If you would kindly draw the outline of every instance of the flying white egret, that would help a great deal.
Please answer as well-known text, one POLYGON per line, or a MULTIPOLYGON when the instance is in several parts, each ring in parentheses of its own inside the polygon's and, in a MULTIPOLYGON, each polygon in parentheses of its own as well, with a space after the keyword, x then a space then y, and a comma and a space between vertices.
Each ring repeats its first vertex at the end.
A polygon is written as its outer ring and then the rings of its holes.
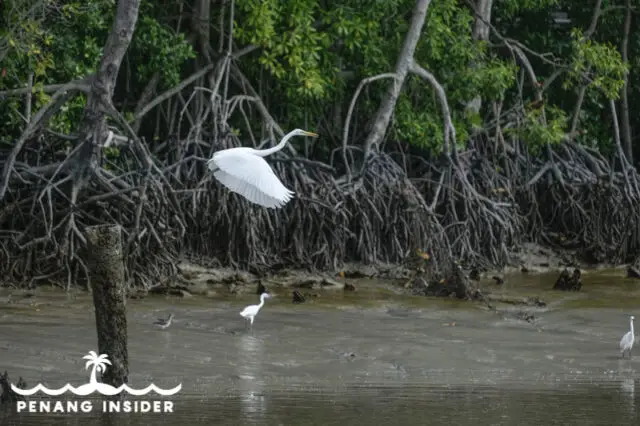
POLYGON ((262 293, 260 297, 260 304, 256 305, 251 305, 244 308, 239 314, 244 318, 250 321, 250 326, 251 328, 255 317, 264 304, 264 299, 272 297, 267 293, 262 293))
POLYGON ((622 338, 620 342, 620 348, 623 359, 626 353, 628 353, 630 359, 631 357, 631 350, 633 346, 635 340, 634 333, 634 326, 633 322, 634 320, 634 316, 630 316, 630 331, 625 334, 622 338))
POLYGON ((174 317, 174 314, 170 314, 168 318, 166 320, 161 318, 157 319, 154 323, 155 326, 164 329, 168 328, 171 324, 174 317))
POLYGON ((289 139, 294 136, 299 135, 318 137, 318 134, 299 129, 295 129, 283 137, 278 145, 270 149, 260 150, 244 147, 233 148, 215 152, 212 157, 207 163, 208 167, 213 173, 216 179, 231 191, 241 195, 251 202, 269 208, 279 208, 285 205, 293 197, 294 193, 286 188, 281 182, 268 164, 263 158, 284 148, 289 139))

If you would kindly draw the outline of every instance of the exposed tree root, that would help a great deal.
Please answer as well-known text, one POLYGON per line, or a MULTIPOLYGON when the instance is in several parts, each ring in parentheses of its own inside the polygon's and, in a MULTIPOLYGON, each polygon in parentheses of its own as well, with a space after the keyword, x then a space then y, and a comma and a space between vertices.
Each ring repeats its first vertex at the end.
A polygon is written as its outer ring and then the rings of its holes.
POLYGON ((535 218, 540 226, 536 228, 530 225, 531 236, 545 243, 576 250, 581 258, 591 263, 612 262, 631 262, 640 249, 640 193, 637 189, 640 185, 640 180, 636 170, 630 167, 622 172, 616 171, 601 155, 574 144, 568 143, 550 152, 550 158, 521 190, 535 198, 535 218))
MULTIPOLYGON (((453 273, 453 259, 477 269, 508 264, 510 252, 524 239, 576 249, 594 261, 627 261, 640 253, 640 177, 619 152, 615 168, 598 153, 570 142, 546 150, 546 157, 533 157, 519 141, 505 142, 498 131, 495 136, 483 135, 471 141, 463 152, 457 145, 444 90, 427 71, 413 64, 410 70, 425 78, 434 88, 442 106, 445 135, 443 156, 434 160, 372 150, 357 160, 355 146, 343 146, 343 167, 298 157, 292 148, 267 158, 285 185, 297 194, 285 208, 275 211, 255 206, 214 181, 204 161, 218 150, 257 142, 246 112, 253 107, 262 115, 269 140, 281 132, 258 98, 243 93, 228 96, 227 72, 244 81, 227 57, 214 67, 209 88, 191 87, 192 96, 180 105, 175 136, 161 143, 146 144, 115 110, 108 113, 124 136, 111 134, 104 145, 117 146, 121 153, 115 158, 103 158, 102 166, 90 171, 81 192, 74 188, 71 167, 75 152, 64 151, 64 140, 40 136, 36 125, 30 126, 13 155, 0 155, 7 190, 0 202, 0 271, 7 282, 31 286, 41 282, 53 282, 65 287, 87 281, 85 226, 118 222, 124 229, 126 271, 129 284, 142 287, 162 286, 175 274, 178 258, 216 259, 217 263, 261 273, 274 269, 295 267, 336 270, 349 261, 369 264, 406 262, 418 249, 430 255, 427 280, 453 273), (231 129, 238 122, 246 124, 242 141, 231 129)), ((466 285, 452 292, 468 298, 474 292, 466 285)), ((49 115, 63 104, 50 106, 49 115)), ((175 89, 170 97, 183 93, 175 89)), ((189 83, 179 86, 188 91, 189 83)))
MULTIPOLYGON (((105 163, 109 169, 99 168, 88 178, 86 186, 77 199, 75 205, 71 202, 72 182, 64 161, 42 172, 24 163, 16 164, 8 191, 0 208, 0 227, 11 232, 2 235, 2 272, 6 281, 33 285, 40 281, 52 282, 67 287, 87 279, 85 227, 98 224, 120 223, 124 228, 125 254, 128 278, 142 284, 174 273, 175 246, 184 227, 180 211, 172 208, 177 202, 171 188, 164 181, 160 170, 151 163, 149 154, 141 142, 122 150, 122 161, 105 163)), ((47 147, 43 147, 40 158, 33 159, 35 163, 52 162, 45 152, 47 147)))
MULTIPOLYGON (((400 263, 415 247, 438 253, 446 246, 434 215, 429 213, 420 194, 391 159, 384 155, 372 158, 361 177, 350 183, 338 181, 328 167, 317 167, 312 163, 297 168, 294 161, 283 154, 272 165, 285 185, 296 193, 297 197, 284 209, 277 211, 260 208, 231 193, 209 177, 203 184, 204 191, 182 199, 182 205, 190 221, 187 233, 188 250, 197 255, 217 257, 222 263, 244 268, 302 267, 326 269, 338 269, 347 259, 369 263, 400 263)), ((228 136, 226 147, 239 145, 239 141, 228 136)))
POLYGON ((189 127, 186 139, 148 145, 137 138, 133 131, 117 112, 110 113, 127 137, 110 135, 105 145, 117 145, 121 151, 117 158, 103 158, 103 166, 88 171, 81 192, 74 185, 70 169, 75 153, 62 150, 63 142, 54 138, 30 139, 17 153, 15 162, 4 161, 1 165, 8 177, 7 191, 0 205, 0 229, 12 230, 1 234, 0 243, 2 261, 0 271, 8 282, 31 286, 41 282, 52 282, 64 287, 87 281, 85 226, 118 222, 124 230, 126 268, 128 284, 147 288, 160 285, 177 272, 175 266, 180 254, 200 258, 216 258, 221 264, 260 272, 280 266, 333 269, 350 260, 368 263, 399 263, 417 248, 430 252, 436 264, 451 257, 444 230, 419 192, 396 162, 384 153, 371 156, 360 174, 353 179, 339 179, 331 166, 281 153, 269 158, 277 175, 298 195, 286 208, 276 211, 261 208, 230 192, 213 179, 204 162, 216 150, 242 145, 228 123, 234 111, 243 111, 243 105, 253 101, 245 95, 237 95, 226 100, 218 95, 227 68, 222 64, 210 90, 197 89, 192 93, 209 100, 209 106, 192 111, 186 101, 178 125, 189 127))

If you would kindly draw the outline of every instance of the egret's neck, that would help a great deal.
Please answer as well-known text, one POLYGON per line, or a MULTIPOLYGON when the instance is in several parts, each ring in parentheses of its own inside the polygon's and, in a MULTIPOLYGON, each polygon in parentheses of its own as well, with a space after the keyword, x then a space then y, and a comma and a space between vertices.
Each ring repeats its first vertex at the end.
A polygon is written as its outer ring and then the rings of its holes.
POLYGON ((633 320, 630 320, 630 330, 633 336, 634 332, 634 327, 633 320))
POLYGON ((256 150, 256 155, 263 157, 264 157, 279 151, 284 148, 289 139, 294 136, 294 132, 291 132, 286 135, 283 138, 279 144, 274 147, 268 149, 260 150, 256 150))
POLYGON ((260 298, 260 304, 258 306, 260 309, 264 304, 264 302, 266 297, 265 294, 267 293, 263 293, 260 298))

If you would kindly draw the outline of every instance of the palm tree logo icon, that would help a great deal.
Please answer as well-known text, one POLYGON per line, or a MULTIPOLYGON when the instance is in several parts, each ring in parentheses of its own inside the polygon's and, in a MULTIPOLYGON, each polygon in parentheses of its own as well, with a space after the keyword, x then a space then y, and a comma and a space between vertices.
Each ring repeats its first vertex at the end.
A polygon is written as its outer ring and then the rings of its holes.
POLYGON ((90 384, 97 384, 96 372, 103 373, 106 371, 106 364, 111 365, 111 363, 108 359, 108 357, 105 353, 98 356, 95 351, 90 351, 89 354, 84 356, 83 358, 88 360, 85 367, 87 370, 92 364, 93 367, 90 378, 90 384))
POLYGON ((11 389, 16 393, 23 396, 30 396, 35 394, 40 391, 50 396, 57 396, 69 391, 74 394, 80 396, 85 396, 97 392, 103 395, 115 395, 125 391, 130 395, 139 396, 145 395, 153 390, 157 395, 170 396, 175 394, 181 390, 182 386, 181 384, 171 389, 165 390, 158 387, 152 384, 143 389, 135 389, 123 384, 117 388, 105 383, 98 382, 97 377, 97 373, 104 373, 108 365, 112 365, 106 354, 102 354, 98 355, 95 351, 90 351, 82 358, 88 361, 85 363, 85 369, 92 367, 90 375, 89 383, 82 385, 77 388, 68 383, 60 389, 49 389, 40 383, 30 389, 21 389, 11 384, 11 389))
POLYGON ((88 385, 83 385, 76 389, 76 395, 78 391, 83 395, 87 395, 96 391, 104 395, 113 395, 121 392, 114 387, 97 381, 97 373, 103 373, 106 371, 107 365, 112 365, 106 354, 102 354, 98 355, 95 351, 89 351, 88 355, 86 355, 82 358, 88 360, 84 368, 88 370, 90 366, 93 366, 90 377, 90 381, 88 385))

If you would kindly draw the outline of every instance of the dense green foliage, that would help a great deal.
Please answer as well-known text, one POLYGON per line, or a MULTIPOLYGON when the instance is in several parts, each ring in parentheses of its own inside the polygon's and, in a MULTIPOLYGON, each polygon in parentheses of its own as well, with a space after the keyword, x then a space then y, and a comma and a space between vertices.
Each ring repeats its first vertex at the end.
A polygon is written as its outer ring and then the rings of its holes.
MULTIPOLYGON (((3 41, 0 45, 0 54, 3 77, 0 81, 0 90, 26 87, 29 74, 33 74, 33 110, 37 109, 48 102, 51 98, 42 90, 46 85, 63 83, 77 79, 81 79, 95 72, 113 19, 116 4, 115 0, 69 1, 31 1, 11 0, 5 8, 3 16, 3 41)), ((195 57, 194 49, 186 40, 184 34, 173 30, 158 16, 164 16, 164 10, 156 2, 144 0, 141 9, 141 17, 138 23, 135 37, 130 47, 125 68, 126 82, 123 87, 119 87, 119 97, 134 104, 148 80, 158 71, 161 75, 160 88, 168 88, 179 83, 187 60, 195 57)), ((12 97, 0 105, 3 129, 0 135, 4 138, 16 137, 24 126, 23 112, 24 98, 12 97)), ((64 133, 70 133, 79 121, 85 101, 84 96, 78 96, 64 106, 61 113, 55 116, 49 128, 64 133)), ((124 107, 125 111, 134 109, 129 105, 124 107)))
MULTIPOLYGON (((484 128, 493 118, 492 104, 502 102, 505 108, 523 104, 526 118, 515 133, 527 141, 536 152, 543 143, 559 143, 568 132, 579 88, 587 86, 584 102, 579 112, 578 141, 609 151, 613 139, 607 99, 619 99, 625 75, 629 71, 629 100, 632 105, 640 100, 640 31, 632 25, 627 65, 622 61, 620 49, 625 12, 624 1, 606 1, 595 32, 585 39, 584 35, 591 22, 593 2, 574 0, 512 0, 495 3, 491 19, 495 31, 487 42, 472 39, 476 19, 468 2, 460 0, 432 1, 415 60, 435 75, 447 92, 460 145, 476 130, 484 128), (543 95, 543 105, 533 102, 536 93, 512 48, 514 40, 529 48, 524 51, 541 85, 557 71, 559 75, 543 95), (555 26, 550 12, 566 11, 572 22, 555 26), (484 103, 479 115, 469 110, 466 105, 479 95, 484 103)), ((275 117, 285 128, 320 125, 327 146, 315 154, 321 156, 332 148, 330 140, 340 140, 345 112, 358 81, 366 77, 393 70, 409 24, 415 0, 347 0, 339 3, 316 0, 236 0, 234 50, 250 44, 258 48, 239 59, 240 66, 258 90, 275 117)), ((80 79, 95 71, 114 13, 116 0, 59 1, 9 0, 4 3, 0 36, 0 91, 25 87, 32 74, 33 111, 50 101, 50 91, 44 90, 45 86, 80 79)), ((148 81, 158 73, 157 93, 176 85, 203 64, 191 18, 196 9, 194 2, 144 0, 136 32, 123 66, 115 103, 129 118, 148 81)), ((440 109, 432 87, 420 78, 411 75, 398 102, 391 134, 393 139, 437 152, 442 146, 443 133, 440 109)), ((25 126, 25 96, 0 97, 0 140, 7 141, 17 138, 25 126)), ((375 82, 358 102, 356 140, 364 137, 368 118, 376 111, 389 80, 375 82)), ((83 95, 74 97, 50 123, 49 130, 71 134, 79 120, 85 100, 83 95)), ((218 26, 230 13, 216 2, 211 5, 210 25, 212 50, 221 54, 219 37, 228 33, 227 25, 218 26)), ((147 121, 140 132, 156 139, 167 137, 165 126, 147 121)), ((638 118, 632 117, 632 127, 638 131, 638 118)))

